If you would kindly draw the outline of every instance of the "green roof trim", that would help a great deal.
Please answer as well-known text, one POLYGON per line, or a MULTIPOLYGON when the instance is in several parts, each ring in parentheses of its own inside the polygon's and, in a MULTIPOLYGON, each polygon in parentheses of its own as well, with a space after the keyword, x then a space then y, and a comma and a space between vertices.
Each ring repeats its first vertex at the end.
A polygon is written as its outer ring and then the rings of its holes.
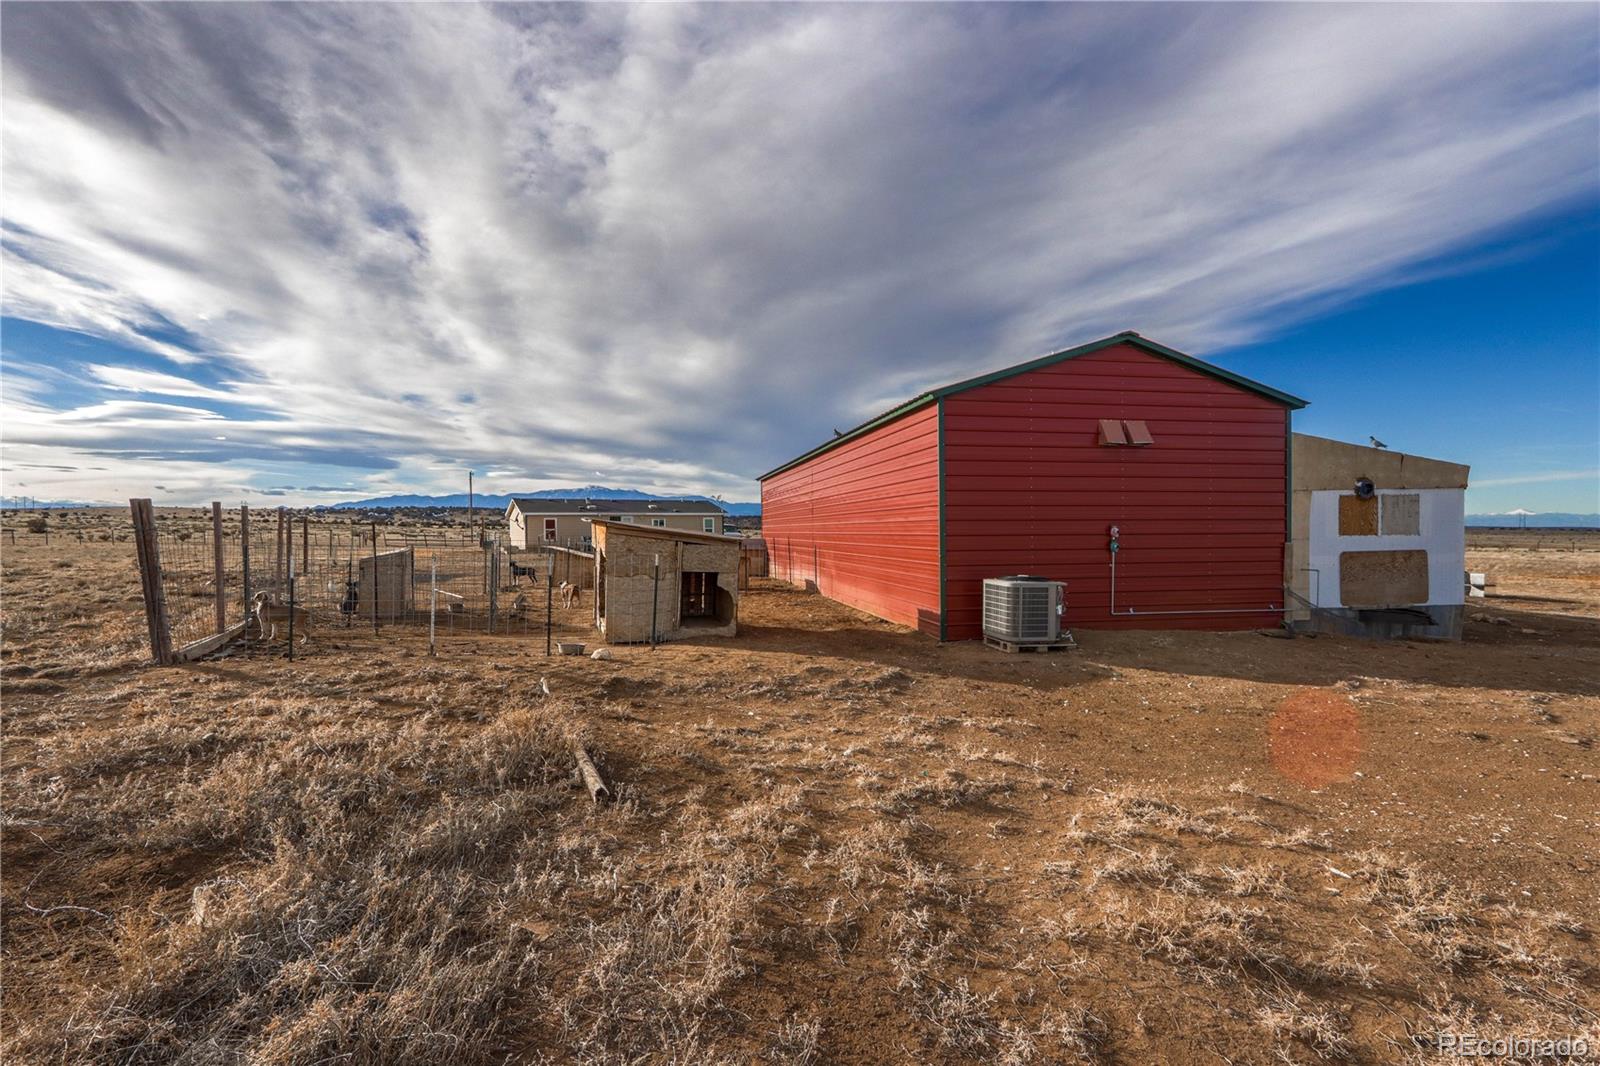
POLYGON ((1257 382, 1143 337, 1133 331, 1125 331, 1102 339, 928 391, 864 423, 757 477, 759 482, 794 467, 885 424, 948 396, 1121 344, 1128 344, 1279 403, 1292 410, 1307 407, 1308 401, 1257 382))
POLYGON ((757 477, 756 481, 763 481, 840 445, 925 406, 935 400, 932 393, 923 393, 909 401, 841 434, 801 455, 757 477))

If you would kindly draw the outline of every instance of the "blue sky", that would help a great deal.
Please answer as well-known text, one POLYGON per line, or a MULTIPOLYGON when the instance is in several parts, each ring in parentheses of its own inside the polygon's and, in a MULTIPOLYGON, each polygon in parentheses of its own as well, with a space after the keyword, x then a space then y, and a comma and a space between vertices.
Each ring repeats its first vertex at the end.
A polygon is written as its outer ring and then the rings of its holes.
POLYGON ((753 475, 919 390, 1128 328, 1312 400, 1298 428, 1471 463, 1470 510, 1600 510, 1600 31, 1587 5, 465 6, 66 6, 8 4, 3 37, 4 261, 0 369, 4 493, 50 498, 317 502, 400 491, 459 491, 470 467, 489 492, 597 483, 754 499, 753 475))
POLYGON ((1397 284, 1280 331, 1268 339, 1216 354, 1219 362, 1314 401, 1294 418, 1301 432, 1360 442, 1373 435, 1395 449, 1471 464, 1470 511, 1488 514, 1516 509, 1600 513, 1600 213, 1591 202, 1424 265, 1447 273, 1424 280, 1397 284))

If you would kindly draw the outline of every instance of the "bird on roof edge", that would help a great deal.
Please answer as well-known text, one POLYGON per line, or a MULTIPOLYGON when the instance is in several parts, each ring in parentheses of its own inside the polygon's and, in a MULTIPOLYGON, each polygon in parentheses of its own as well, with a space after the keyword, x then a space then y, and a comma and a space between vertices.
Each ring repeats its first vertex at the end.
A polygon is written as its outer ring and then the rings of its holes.
POLYGON ((1379 440, 1374 436, 1369 436, 1369 441, 1373 447, 1381 449, 1387 449, 1388 446, 1383 442, 1379 440))

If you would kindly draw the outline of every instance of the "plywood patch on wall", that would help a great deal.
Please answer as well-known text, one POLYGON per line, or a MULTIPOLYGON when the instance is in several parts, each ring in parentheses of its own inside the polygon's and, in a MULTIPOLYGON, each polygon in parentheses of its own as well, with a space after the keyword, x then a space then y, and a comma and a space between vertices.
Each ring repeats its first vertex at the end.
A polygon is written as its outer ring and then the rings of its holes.
POLYGON ((1382 535, 1387 536, 1415 536, 1420 534, 1420 496, 1414 492, 1403 494, 1386 494, 1381 497, 1381 515, 1382 535))
POLYGON ((1339 536, 1376 536, 1378 532, 1378 497, 1361 498, 1353 495, 1344 495, 1339 498, 1339 536))
POLYGON ((1340 595, 1343 606, 1353 608, 1376 608, 1418 605, 1428 602, 1429 583, 1427 551, 1422 550, 1389 550, 1391 551, 1343 552, 1340 556, 1340 595))

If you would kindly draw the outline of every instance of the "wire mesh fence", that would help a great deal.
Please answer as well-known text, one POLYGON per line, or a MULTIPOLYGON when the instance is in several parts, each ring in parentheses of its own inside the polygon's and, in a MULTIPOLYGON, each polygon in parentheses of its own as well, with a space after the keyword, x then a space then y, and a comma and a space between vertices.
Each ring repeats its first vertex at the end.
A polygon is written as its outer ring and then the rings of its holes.
POLYGON ((770 577, 768 549, 765 541, 760 538, 750 538, 741 543, 741 572, 744 580, 770 577))
POLYGON ((139 555, 154 656, 160 661, 193 657, 232 639, 286 641, 291 624, 299 629, 297 640, 307 641, 314 632, 338 629, 353 637, 397 626, 425 627, 438 638, 473 633, 574 640, 593 639, 594 560, 591 553, 552 545, 513 551, 495 539, 460 530, 396 530, 286 511, 175 511, 156 516, 147 501, 134 501, 135 540, 150 544, 139 555))

